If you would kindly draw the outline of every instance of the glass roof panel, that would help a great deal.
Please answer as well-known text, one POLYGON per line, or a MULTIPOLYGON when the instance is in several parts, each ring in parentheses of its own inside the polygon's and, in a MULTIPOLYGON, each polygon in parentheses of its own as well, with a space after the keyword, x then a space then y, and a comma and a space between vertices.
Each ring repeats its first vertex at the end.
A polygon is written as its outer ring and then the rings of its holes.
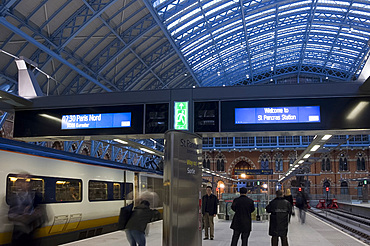
POLYGON ((370 1, 365 2, 361 0, 345 1, 322 0, 314 1, 306 0, 302 1, 296 0, 289 1, 283 0, 237 0, 229 1, 225 0, 173 1, 156 1, 153 5, 160 17, 164 17, 163 22, 170 32, 179 48, 200 82, 202 86, 217 85, 231 85, 246 79, 245 84, 263 82, 268 78, 282 75, 294 71, 298 77, 301 72, 314 74, 318 77, 324 77, 331 76, 339 81, 348 81, 355 77, 361 70, 370 51, 369 43, 370 29, 370 1), (303 68, 309 64, 310 68, 303 68))

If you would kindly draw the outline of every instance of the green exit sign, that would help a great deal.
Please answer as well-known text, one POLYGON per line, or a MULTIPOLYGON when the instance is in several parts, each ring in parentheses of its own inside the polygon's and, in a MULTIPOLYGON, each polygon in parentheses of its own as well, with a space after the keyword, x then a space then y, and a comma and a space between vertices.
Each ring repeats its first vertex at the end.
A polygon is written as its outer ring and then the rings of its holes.
POLYGON ((189 114, 188 101, 184 101, 186 102, 175 102, 174 111, 174 129, 179 130, 188 130, 188 116, 189 114))

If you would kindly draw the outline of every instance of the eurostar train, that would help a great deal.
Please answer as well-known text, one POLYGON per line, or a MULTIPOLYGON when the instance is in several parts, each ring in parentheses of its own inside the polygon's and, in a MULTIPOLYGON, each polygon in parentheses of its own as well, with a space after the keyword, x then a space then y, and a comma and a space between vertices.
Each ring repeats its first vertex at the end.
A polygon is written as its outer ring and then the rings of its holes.
POLYGON ((163 177, 160 172, 149 173, 138 167, 127 165, 119 167, 112 162, 59 151, 9 140, 1 139, 0 144, 0 193, 0 245, 8 245, 11 241, 13 224, 8 220, 9 202, 9 197, 17 191, 17 184, 20 180, 19 174, 27 173, 27 182, 31 183, 32 189, 41 193, 47 212, 47 222, 35 232, 37 240, 41 241, 41 245, 57 245, 90 237, 117 230, 117 225, 120 208, 141 197, 150 201, 151 205, 161 211, 163 190, 163 177))

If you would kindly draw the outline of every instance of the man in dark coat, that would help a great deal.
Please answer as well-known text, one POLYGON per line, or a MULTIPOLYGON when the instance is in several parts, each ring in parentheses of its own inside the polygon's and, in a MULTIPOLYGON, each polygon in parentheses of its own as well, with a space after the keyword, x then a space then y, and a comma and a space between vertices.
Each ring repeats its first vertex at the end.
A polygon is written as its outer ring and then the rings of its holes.
POLYGON ((207 186, 206 191, 207 194, 202 197, 202 210, 205 233, 204 241, 205 240, 209 239, 208 227, 209 229, 210 227, 210 239, 213 240, 214 238, 214 218, 217 214, 217 210, 218 200, 216 196, 212 194, 212 188, 211 186, 207 186))
POLYGON ((270 218, 269 231, 269 235, 272 236, 271 243, 272 246, 278 246, 278 238, 280 237, 282 242, 282 246, 288 246, 288 241, 287 237, 288 229, 288 225, 292 211, 292 206, 289 201, 285 200, 283 196, 283 192, 279 189, 276 193, 276 198, 269 203, 266 208, 266 212, 271 213, 270 218))
POLYGON ((299 210, 299 219, 303 225, 305 222, 307 207, 307 199, 305 194, 301 191, 300 190, 297 194, 296 199, 296 206, 299 210))
POLYGON ((127 223, 125 228, 127 238, 131 246, 136 246, 137 244, 140 246, 146 246, 145 230, 148 223, 152 221, 156 218, 160 216, 159 212, 157 210, 153 210, 149 208, 150 204, 147 200, 143 200, 137 207, 135 207, 130 218, 127 223))
POLYGON ((250 233, 252 225, 251 213, 255 210, 254 201, 246 196, 247 192, 247 188, 244 187, 240 189, 240 197, 234 199, 231 208, 235 213, 230 228, 234 230, 232 238, 231 246, 237 246, 238 241, 241 234, 242 242, 242 246, 248 246, 248 240, 250 233))

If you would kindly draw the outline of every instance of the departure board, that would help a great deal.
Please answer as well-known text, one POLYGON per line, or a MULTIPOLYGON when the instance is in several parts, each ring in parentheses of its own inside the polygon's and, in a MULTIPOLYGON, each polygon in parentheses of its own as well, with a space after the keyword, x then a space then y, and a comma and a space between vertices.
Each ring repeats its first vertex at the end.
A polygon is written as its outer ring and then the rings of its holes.
POLYGON ((235 108, 235 124, 255 124, 278 123, 320 123, 320 106, 300 106, 294 107, 290 106, 288 107, 274 107, 252 108, 235 108))
POLYGON ((90 114, 64 115, 62 117, 62 121, 61 128, 62 130, 79 129, 85 129, 108 128, 114 128, 131 127, 131 112, 127 112, 123 113, 112 113, 90 114))

